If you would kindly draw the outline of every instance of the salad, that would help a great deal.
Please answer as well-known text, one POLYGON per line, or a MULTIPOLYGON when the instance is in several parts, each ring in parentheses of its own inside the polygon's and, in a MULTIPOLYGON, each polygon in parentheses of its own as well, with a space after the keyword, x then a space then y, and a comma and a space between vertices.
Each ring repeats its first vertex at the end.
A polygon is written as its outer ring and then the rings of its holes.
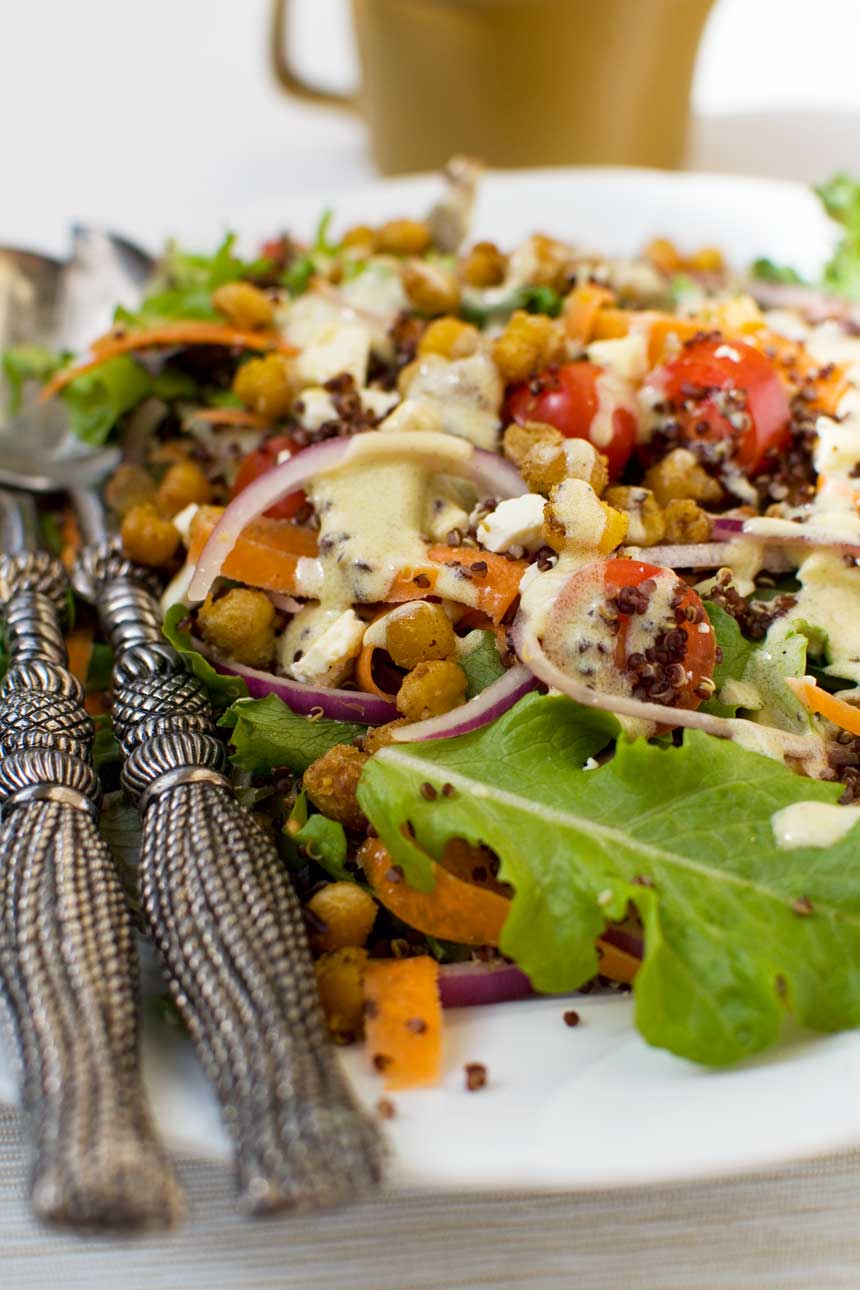
MULTIPOLYGON (((860 320, 860 187, 839 176, 820 191, 843 234, 819 285, 765 259, 739 273, 714 248, 680 249, 661 239, 624 261, 536 233, 512 249, 468 238, 476 168, 456 162, 435 208, 374 227, 339 225, 328 212, 308 245, 285 233, 244 261, 230 236, 211 257, 168 248, 147 296, 81 357, 21 345, 2 357, 12 403, 64 403, 73 432, 92 445, 116 438, 124 457, 105 489, 129 556, 163 573, 164 632, 213 695, 245 804, 274 838, 303 900, 323 1007, 336 1042, 366 1041, 369 1060, 388 1089, 430 1083, 439 1077, 444 1007, 591 988, 634 990, 636 1024, 647 1041, 700 1063, 729 1064, 776 1042, 787 1015, 820 1032, 860 1024, 860 320)), ((109 653, 82 609, 70 641, 100 723, 99 750, 108 788, 117 777, 108 722, 109 653)), ((67 550, 79 541, 71 515, 45 516, 67 550)))

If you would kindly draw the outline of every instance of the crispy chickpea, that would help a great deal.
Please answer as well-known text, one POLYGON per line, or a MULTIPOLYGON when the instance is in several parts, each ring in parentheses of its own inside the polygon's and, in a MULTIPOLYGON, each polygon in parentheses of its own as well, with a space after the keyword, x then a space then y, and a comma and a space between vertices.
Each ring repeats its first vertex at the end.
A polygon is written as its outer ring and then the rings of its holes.
POLYGON ((665 509, 665 541, 675 544, 700 543, 709 541, 711 533, 711 522, 705 511, 692 499, 674 499, 669 501, 665 509))
POLYGON ((406 669, 412 669, 422 662, 449 658, 455 653, 456 647, 455 637, 452 625, 441 605, 420 601, 405 606, 396 612, 387 620, 386 633, 386 648, 395 664, 406 669))
POLYGON ((234 281, 218 287, 213 294, 212 300, 216 309, 223 314, 232 325, 238 328, 249 330, 265 329, 272 326, 274 315, 272 301, 261 289, 246 281, 234 281))
POLYGON ((239 367, 233 382, 233 392, 251 410, 269 418, 276 419, 286 416, 292 405, 293 394, 290 362, 284 354, 271 353, 261 357, 248 360, 239 367))
POLYGON ((368 758, 367 754, 350 745, 339 743, 312 763, 304 773, 303 788, 311 801, 322 813, 349 828, 360 829, 366 826, 366 820, 357 800, 356 791, 363 768, 368 758))
POLYGON ((363 974, 368 955, 364 949, 356 947, 344 947, 323 955, 315 964, 316 981, 321 1004, 328 1029, 336 1043, 351 1043, 362 1034, 364 1011, 363 974))
POLYGON ((403 267, 402 274, 403 286, 410 301, 414 308, 423 314, 433 316, 449 313, 457 308, 459 301, 459 285, 453 272, 441 265, 417 259, 407 261, 403 267))
POLYGON ((555 427, 546 423, 535 421, 530 421, 523 424, 513 423, 506 428, 503 437, 503 448, 505 456, 517 466, 521 467, 528 453, 538 444, 556 446, 561 446, 563 436, 555 427))
POLYGON ((653 492, 659 504, 664 507, 673 499, 691 499, 698 502, 718 502, 723 496, 722 486, 707 473, 688 449, 676 448, 671 451, 659 462, 646 472, 645 483, 653 492))
POLYGON ((538 442, 526 453, 520 468, 522 476, 531 491, 548 495, 552 487, 567 478, 583 480, 588 483, 598 496, 602 495, 608 483, 607 459, 586 440, 568 439, 558 443, 538 442))
POLYGON ((110 509, 120 516, 124 516, 132 507, 151 501, 156 491, 155 480, 144 467, 122 462, 107 482, 105 488, 105 500, 110 509))
POLYGON ((212 491, 208 480, 199 466, 190 459, 170 466, 161 482, 155 497, 156 505, 163 515, 172 517, 193 503, 204 505, 211 501, 212 491))
POLYGON ((586 550, 596 547, 600 554, 607 554, 621 543, 627 532, 628 520, 627 515, 599 499, 587 481, 571 476, 552 488, 544 513, 543 531, 546 542, 557 551, 586 550))
POLYGON ((174 556, 181 540, 179 532, 171 522, 163 518, 153 503, 147 502, 130 508, 123 519, 121 529, 122 549, 128 558, 138 563, 156 568, 168 565, 174 556))
POLYGON ((468 684, 465 672, 456 662, 447 659, 421 662, 407 675, 397 696, 396 702, 398 711, 411 722, 422 721, 445 713, 464 703, 468 684))
POLYGON ((405 718, 400 718, 377 727, 369 729, 362 742, 364 750, 368 755, 372 755, 382 748, 390 745, 394 742, 393 735, 395 730, 408 724, 405 718))
POLYGON ((493 358, 505 382, 524 380, 530 375, 562 357, 564 342, 561 330, 556 322, 542 314, 530 314, 518 310, 513 313, 504 330, 493 345, 493 358))
POLYGON ((307 903, 310 911, 326 925, 326 931, 314 933, 312 940, 315 949, 330 951, 349 946, 360 947, 364 945, 370 933, 377 914, 377 905, 373 898, 360 887, 351 882, 341 881, 331 883, 317 891, 307 903))
POLYGON ((417 351, 419 358, 433 353, 450 360, 468 357, 474 353, 478 347, 480 337, 476 327, 460 319, 449 316, 436 319, 428 325, 419 342, 417 351))
POLYGON ((460 266, 460 273, 464 282, 471 287, 484 288, 498 285, 503 281, 507 267, 507 257, 491 242, 483 241, 476 244, 463 259, 460 266))
POLYGON ((378 229, 376 235, 376 249, 379 253, 401 256, 420 256, 428 250, 432 242, 431 230, 426 222, 412 219, 397 219, 386 222, 378 229))
POLYGON ((724 270, 725 264, 722 252, 716 247, 705 246, 699 249, 690 256, 684 266, 695 272, 712 273, 719 273, 724 270))
POLYGON ((346 230, 341 239, 341 247, 359 250, 365 250, 369 253, 373 252, 376 246, 377 235, 369 225, 358 225, 346 230))
POLYGON ((680 272, 683 266, 682 258, 674 244, 666 238, 657 238, 652 240, 644 250, 644 257, 661 272, 667 275, 671 275, 680 272))
POLYGON ((664 514, 650 489, 634 487, 615 486, 607 490, 604 499, 611 506, 627 514, 629 522, 627 538, 629 542, 644 547, 658 544, 664 539, 666 527, 664 514))
POLYGON ((204 639, 219 652, 236 661, 252 667, 267 667, 271 662, 275 645, 275 610, 270 600, 263 592, 245 588, 233 588, 215 601, 210 596, 198 610, 197 623, 204 639))

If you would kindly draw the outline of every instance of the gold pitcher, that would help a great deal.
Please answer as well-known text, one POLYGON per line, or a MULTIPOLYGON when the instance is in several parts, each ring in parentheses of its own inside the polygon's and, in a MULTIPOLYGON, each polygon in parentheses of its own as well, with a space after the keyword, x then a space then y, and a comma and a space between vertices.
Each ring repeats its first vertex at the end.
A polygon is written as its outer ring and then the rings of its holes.
POLYGON ((271 46, 273 67, 282 85, 297 97, 361 113, 368 125, 375 159, 385 174, 435 168, 456 152, 479 156, 490 165, 621 164, 673 167, 682 160, 688 119, 690 88, 701 34, 713 0, 352 0, 362 86, 355 95, 340 95, 312 85, 291 63, 287 46, 288 0, 273 0, 271 46))

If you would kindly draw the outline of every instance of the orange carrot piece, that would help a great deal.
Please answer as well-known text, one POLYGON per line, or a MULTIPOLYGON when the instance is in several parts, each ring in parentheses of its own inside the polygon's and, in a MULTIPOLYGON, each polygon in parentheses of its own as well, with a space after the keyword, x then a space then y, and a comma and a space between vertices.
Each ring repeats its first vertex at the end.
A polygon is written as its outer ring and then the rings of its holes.
POLYGON ((91 347, 93 358, 59 371, 43 388, 39 397, 41 402, 48 401, 79 376, 94 369, 112 357, 152 347, 199 345, 216 345, 265 351, 276 350, 286 354, 296 354, 296 348, 272 332, 256 332, 235 328, 226 324, 196 320, 188 320, 132 331, 122 334, 110 333, 93 341, 91 347))
POLYGON ((566 335, 572 340, 578 341, 584 344, 591 340, 597 316, 601 309, 614 303, 616 295, 608 288, 585 282, 569 293, 564 302, 562 317, 566 335))
POLYGON ((592 339, 614 339, 626 336, 629 332, 632 320, 642 316, 632 311, 615 308, 601 308, 595 317, 592 334, 592 339))
POLYGON ((597 947, 599 958, 599 973, 611 980, 627 984, 632 982, 641 965, 641 960, 634 955, 605 940, 598 938, 597 947))
POLYGON ((457 562, 471 572, 471 566, 478 562, 486 563, 486 572, 471 573, 470 584, 476 594, 476 607, 486 614, 497 626, 519 593, 519 584, 527 562, 508 560, 499 555, 474 548, 462 548, 439 545, 428 549, 429 565, 402 570, 396 577, 386 596, 387 603, 396 604, 425 597, 432 592, 438 577, 438 569, 434 565, 457 562), (429 585, 416 584, 416 577, 426 583, 429 578, 429 585))
POLYGON ((787 678, 786 683, 796 696, 807 709, 823 716, 841 728, 855 735, 860 735, 860 709, 832 695, 817 685, 813 679, 805 678, 787 678))
POLYGON ((373 663, 373 655, 378 647, 371 645, 367 645, 362 648, 355 666, 355 677, 361 690, 365 692, 374 694, 387 699, 393 699, 393 695, 381 689, 374 679, 372 667, 373 663))
POLYGON ((438 964, 429 955, 401 959, 369 960, 364 970, 365 1028, 368 1052, 372 1066, 383 1076, 386 1090, 399 1090, 436 1084, 441 1076, 442 1041, 442 1013, 438 987, 438 964))
POLYGON ((694 318, 679 318, 672 315, 653 314, 648 329, 648 353, 649 361, 652 366, 657 364, 662 360, 669 336, 675 336, 680 343, 691 339, 700 332, 711 330, 701 320, 694 318))
POLYGON ((272 420, 249 409, 233 407, 194 408, 185 414, 186 420, 210 424, 216 427, 223 425, 253 428, 268 429, 272 426, 272 420))
MULTIPOLYGON (((260 516, 247 525, 224 562, 222 569, 224 575, 252 586, 291 595, 297 591, 296 570, 299 557, 313 557, 317 551, 317 536, 312 530, 281 520, 260 516)), ((206 506, 200 508, 193 520, 188 558, 193 563, 198 559, 222 511, 220 507, 206 506)))
POLYGON ((392 857, 379 838, 369 838, 359 850, 358 859, 378 900, 395 915, 419 931, 465 945, 496 945, 510 907, 510 901, 492 891, 461 880, 438 863, 433 866, 435 885, 431 892, 423 892, 411 887, 405 879, 393 880, 387 876, 393 865, 392 857))

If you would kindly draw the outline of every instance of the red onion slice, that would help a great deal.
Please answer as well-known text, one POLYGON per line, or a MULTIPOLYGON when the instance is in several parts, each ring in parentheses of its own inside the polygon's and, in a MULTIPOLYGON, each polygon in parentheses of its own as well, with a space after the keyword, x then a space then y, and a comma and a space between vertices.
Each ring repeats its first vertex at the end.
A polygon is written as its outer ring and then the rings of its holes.
POLYGON ((731 721, 694 710, 668 706, 644 701, 627 696, 596 690, 570 676, 555 664, 545 652, 528 616, 521 609, 511 631, 513 644, 521 660, 538 679, 583 705, 666 726, 683 726, 700 729, 723 738, 730 738, 733 734, 731 721))
POLYGON ((527 490, 518 472, 507 460, 495 453, 477 449, 466 440, 442 433, 405 434, 401 432, 373 431, 350 438, 331 439, 307 448, 260 476, 229 504, 213 529, 199 559, 188 590, 189 602, 199 602, 205 598, 244 528, 279 500, 319 475, 331 472, 347 464, 361 465, 398 457, 420 462, 433 472, 469 478, 488 495, 503 497, 519 496, 527 490))
POLYGON ((633 545, 621 549, 624 554, 630 554, 635 550, 637 558, 669 569, 684 568, 696 569, 703 568, 718 568, 731 562, 731 557, 739 551, 737 542, 718 542, 669 545, 640 548, 633 545))
POLYGON ((223 658, 194 637, 194 648, 210 661, 219 672, 244 678, 251 698, 263 698, 270 694, 278 695, 295 713, 306 716, 316 713, 340 721, 371 725, 385 724, 398 718, 399 714, 394 704, 378 696, 359 691, 315 687, 246 666, 223 658))
POLYGON ((833 531, 790 521, 776 521, 787 527, 783 530, 761 531, 749 526, 755 521, 746 521, 738 517, 718 517, 713 520, 712 535, 717 540, 730 539, 752 541, 766 545, 791 545, 828 547, 845 552, 860 553, 860 537, 844 539, 833 531), (788 528, 793 523, 795 528, 788 528))
POLYGON ((538 684, 528 667, 519 665, 510 669, 467 703, 441 716, 401 727, 391 733, 395 742, 413 742, 452 737, 476 730, 498 718, 538 684))
POLYGON ((454 1008, 486 1005, 507 1002, 532 996, 535 992, 527 975, 515 965, 500 961, 482 962, 469 961, 442 965, 439 969, 439 993, 443 1008, 454 1008))

